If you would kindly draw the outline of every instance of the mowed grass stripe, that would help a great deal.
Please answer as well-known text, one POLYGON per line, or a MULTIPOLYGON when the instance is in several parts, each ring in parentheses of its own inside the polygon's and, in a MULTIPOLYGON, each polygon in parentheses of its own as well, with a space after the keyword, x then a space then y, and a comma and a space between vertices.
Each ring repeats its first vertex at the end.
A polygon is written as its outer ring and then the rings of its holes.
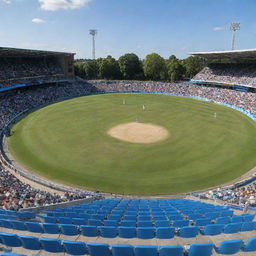
POLYGON ((9 148, 14 157, 23 165, 30 170, 53 180, 66 184, 89 189, 124 194, 150 195, 180 193, 203 189, 225 183, 242 175, 256 165, 255 151, 256 147, 256 126, 254 122, 240 112, 208 102, 204 102, 186 98, 162 95, 134 94, 109 94, 82 97, 69 100, 45 107, 29 115, 13 127, 14 135, 8 138, 9 148), (107 131, 112 127, 122 123, 133 122, 137 119, 144 123, 151 123, 163 126, 170 132, 170 137, 163 141, 151 144, 134 144, 115 139, 107 135, 107 131), (141 110, 144 103, 146 110, 141 110), (213 114, 217 112, 217 119, 213 114), (124 99, 126 104, 122 105, 124 99))

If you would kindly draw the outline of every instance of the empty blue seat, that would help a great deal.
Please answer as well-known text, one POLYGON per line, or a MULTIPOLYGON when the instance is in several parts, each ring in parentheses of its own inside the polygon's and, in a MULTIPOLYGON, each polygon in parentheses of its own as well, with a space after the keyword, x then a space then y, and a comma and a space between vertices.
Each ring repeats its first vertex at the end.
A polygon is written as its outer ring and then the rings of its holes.
POLYGON ((179 232, 180 237, 186 238, 190 238, 195 237, 198 235, 199 229, 198 227, 194 226, 190 226, 188 227, 182 227, 179 232))
POLYGON ((169 239, 174 237, 175 229, 174 227, 160 227, 156 229, 156 238, 163 239, 169 239))
POLYGON ((121 224, 119 225, 123 226, 130 227, 135 227, 136 225, 136 221, 130 220, 125 220, 121 221, 121 224))
POLYGON ((230 217, 233 216, 233 211, 231 210, 226 210, 221 212, 221 217, 230 216, 230 217))
POLYGON ((94 226, 100 226, 101 224, 101 220, 95 219, 89 219, 88 222, 89 225, 94 226))
POLYGON ((103 224, 104 222, 104 226, 118 226, 118 221, 114 220, 104 220, 103 224))
POLYGON ((229 255, 234 254, 240 251, 243 241, 240 239, 235 240, 223 241, 217 249, 216 247, 216 252, 220 254, 225 254, 229 255))
POLYGON ((224 225, 222 224, 209 224, 211 225, 206 225, 203 231, 201 232, 205 235, 211 235, 209 236, 217 235, 221 234, 223 231, 224 225))
POLYGON ((52 234, 58 234, 60 233, 59 226, 57 224, 53 223, 42 223, 43 229, 45 233, 52 234))
POLYGON ((101 226, 100 228, 99 226, 100 234, 101 236, 107 238, 113 238, 117 236, 117 228, 113 226, 101 226))
POLYGON ((47 238, 40 238, 39 240, 44 250, 48 252, 55 253, 59 253, 64 252, 64 249, 62 245, 61 240, 57 239, 47 238))
POLYGON ((176 246, 161 246, 159 250, 159 256, 183 256, 183 247, 178 245, 176 246))
POLYGON ((163 221, 167 220, 167 217, 164 215, 155 215, 154 218, 155 221, 163 221))
POLYGON ((26 226, 28 231, 35 233, 44 233, 43 229, 40 223, 34 222, 25 222, 25 226, 26 226))
POLYGON ((218 218, 220 215, 220 213, 218 212, 207 212, 209 213, 205 213, 205 218, 214 219, 218 218))
POLYGON ((253 214, 244 214, 242 215, 245 222, 250 222, 254 220, 255 215, 253 214))
POLYGON ((211 218, 203 218, 199 219, 196 219, 195 224, 195 226, 200 226, 198 227, 205 226, 211 223, 211 218))
POLYGON ((12 219, 11 223, 13 227, 13 229, 24 231, 28 229, 27 228, 24 223, 25 222, 13 220, 12 219))
POLYGON ((66 252, 70 255, 83 255, 88 254, 88 250, 85 243, 84 242, 76 241, 65 241, 64 239, 63 244, 65 251, 66 252))
POLYGON ((236 233, 241 231, 242 223, 231 223, 226 225, 225 224, 223 232, 227 234, 229 234, 236 233))
POLYGON ((58 219, 60 224, 72 224, 72 218, 68 217, 59 217, 59 219, 58 219))
POLYGON ((100 243, 96 244, 98 243, 87 243, 87 248, 88 246, 90 256, 111 256, 111 252, 110 251, 109 246, 108 244, 100 243))
POLYGON ((123 245, 117 244, 119 245, 112 245, 112 256, 134 256, 134 251, 133 246, 129 245, 123 245))
POLYGON ((189 225, 189 220, 175 220, 173 224, 174 227, 184 227, 189 225))
POLYGON ((256 251, 256 237, 252 237, 254 238, 249 239, 247 243, 246 242, 242 248, 242 250, 247 252, 256 251))
POLYGON ((16 234, 6 233, 0 233, 0 237, 4 245, 8 246, 9 247, 21 247, 22 245, 22 244, 19 238, 16 234))
POLYGON ((210 256, 212 255, 213 247, 214 249, 214 244, 210 243, 205 243, 207 244, 192 244, 189 248, 188 252, 188 256, 210 256))
POLYGON ((143 245, 145 246, 141 245, 137 245, 139 246, 135 246, 135 256, 157 256, 158 254, 157 246, 152 246, 148 245, 150 246, 143 245))
POLYGON ((224 217, 218 217, 216 220, 216 224, 229 224, 231 222, 231 218, 228 216, 224 217))
POLYGON ((155 237, 155 230, 154 228, 146 227, 140 227, 142 228, 137 228, 137 237, 141 239, 151 239, 155 237))
POLYGON ((253 224, 253 222, 243 222, 241 228, 240 232, 241 231, 243 232, 246 231, 253 231, 255 228, 253 224))
POLYGON ((20 234, 19 238, 22 244, 23 248, 30 250, 37 250, 37 251, 41 250, 41 244, 38 239, 37 237, 21 235, 20 234))
POLYGON ((150 221, 139 221, 137 225, 139 227, 152 227, 152 222, 150 221))
POLYGON ((79 234, 78 226, 71 224, 61 224, 60 227, 62 234, 70 236, 74 236, 79 234))
POLYGON ((135 238, 136 236, 136 228, 134 227, 126 227, 120 226, 118 229, 119 237, 124 238, 135 238))
POLYGON ((80 226, 82 234, 82 235, 90 237, 94 237, 98 236, 98 230, 96 226, 85 225, 81 225, 83 226, 80 226))
POLYGON ((72 222, 74 225, 80 225, 78 226, 82 225, 86 225, 87 223, 87 221, 85 219, 81 218, 74 218, 73 217, 72 222))
POLYGON ((0 253, 0 256, 27 256, 23 254, 10 253, 6 253, 8 252, 4 253, 0 253))
POLYGON ((170 222, 166 220, 157 220, 159 221, 155 221, 155 226, 158 227, 170 227, 170 222))
POLYGON ((13 221, 11 220, 3 220, 2 218, 1 222, 1 226, 5 228, 13 229, 13 226, 11 222, 13 221))
POLYGON ((181 220, 183 220, 183 217, 179 215, 169 215, 169 219, 172 221, 181 220))
POLYGON ((43 219, 44 217, 44 222, 47 223, 56 223, 57 222, 57 218, 52 216, 44 216, 43 219))
POLYGON ((244 220, 243 216, 232 216, 231 219, 231 223, 239 223, 244 221, 244 220))

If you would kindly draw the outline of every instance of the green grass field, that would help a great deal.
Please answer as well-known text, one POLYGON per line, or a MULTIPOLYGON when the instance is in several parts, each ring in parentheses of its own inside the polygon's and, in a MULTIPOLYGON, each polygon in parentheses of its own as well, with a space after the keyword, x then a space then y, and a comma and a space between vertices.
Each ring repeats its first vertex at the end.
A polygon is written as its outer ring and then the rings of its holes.
POLYGON ((122 194, 153 195, 188 192, 212 187, 235 179, 256 166, 256 123, 238 111, 214 104, 185 98, 162 95, 132 94, 109 94, 80 97, 48 106, 30 114, 13 127, 14 134, 8 138, 9 149, 14 158, 28 169, 52 180, 78 187, 122 194), (170 132, 171 136, 166 140, 151 144, 136 144, 117 140, 106 134, 107 130, 118 124, 135 121, 137 115, 139 122, 151 123, 163 126, 170 132), (142 111, 142 104, 146 105, 146 110, 142 111), (124 98, 127 104, 122 105, 124 98), (217 112, 217 119, 213 114, 217 112))

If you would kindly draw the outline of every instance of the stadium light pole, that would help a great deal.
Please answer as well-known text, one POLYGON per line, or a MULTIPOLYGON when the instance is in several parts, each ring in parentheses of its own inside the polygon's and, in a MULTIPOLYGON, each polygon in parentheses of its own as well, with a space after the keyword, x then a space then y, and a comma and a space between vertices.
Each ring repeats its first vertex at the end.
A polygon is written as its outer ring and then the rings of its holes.
POLYGON ((236 31, 240 29, 240 22, 233 22, 232 24, 231 22, 230 29, 232 32, 232 36, 231 49, 233 50, 235 49, 235 45, 236 31))
POLYGON ((95 37, 97 33, 97 30, 95 29, 91 29, 89 32, 91 36, 92 34, 92 58, 95 59, 95 37))

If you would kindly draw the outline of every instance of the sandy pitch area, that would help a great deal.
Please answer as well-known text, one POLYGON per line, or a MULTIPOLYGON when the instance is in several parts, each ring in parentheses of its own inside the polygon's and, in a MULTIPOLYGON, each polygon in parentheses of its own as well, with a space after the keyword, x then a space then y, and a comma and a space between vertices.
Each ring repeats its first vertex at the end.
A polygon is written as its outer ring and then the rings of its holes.
POLYGON ((112 127, 107 133, 114 138, 133 143, 142 143, 144 144, 157 142, 163 140, 165 140, 170 135, 168 131, 164 128, 160 126, 153 124, 147 123, 131 122, 129 123, 125 123, 112 127))

